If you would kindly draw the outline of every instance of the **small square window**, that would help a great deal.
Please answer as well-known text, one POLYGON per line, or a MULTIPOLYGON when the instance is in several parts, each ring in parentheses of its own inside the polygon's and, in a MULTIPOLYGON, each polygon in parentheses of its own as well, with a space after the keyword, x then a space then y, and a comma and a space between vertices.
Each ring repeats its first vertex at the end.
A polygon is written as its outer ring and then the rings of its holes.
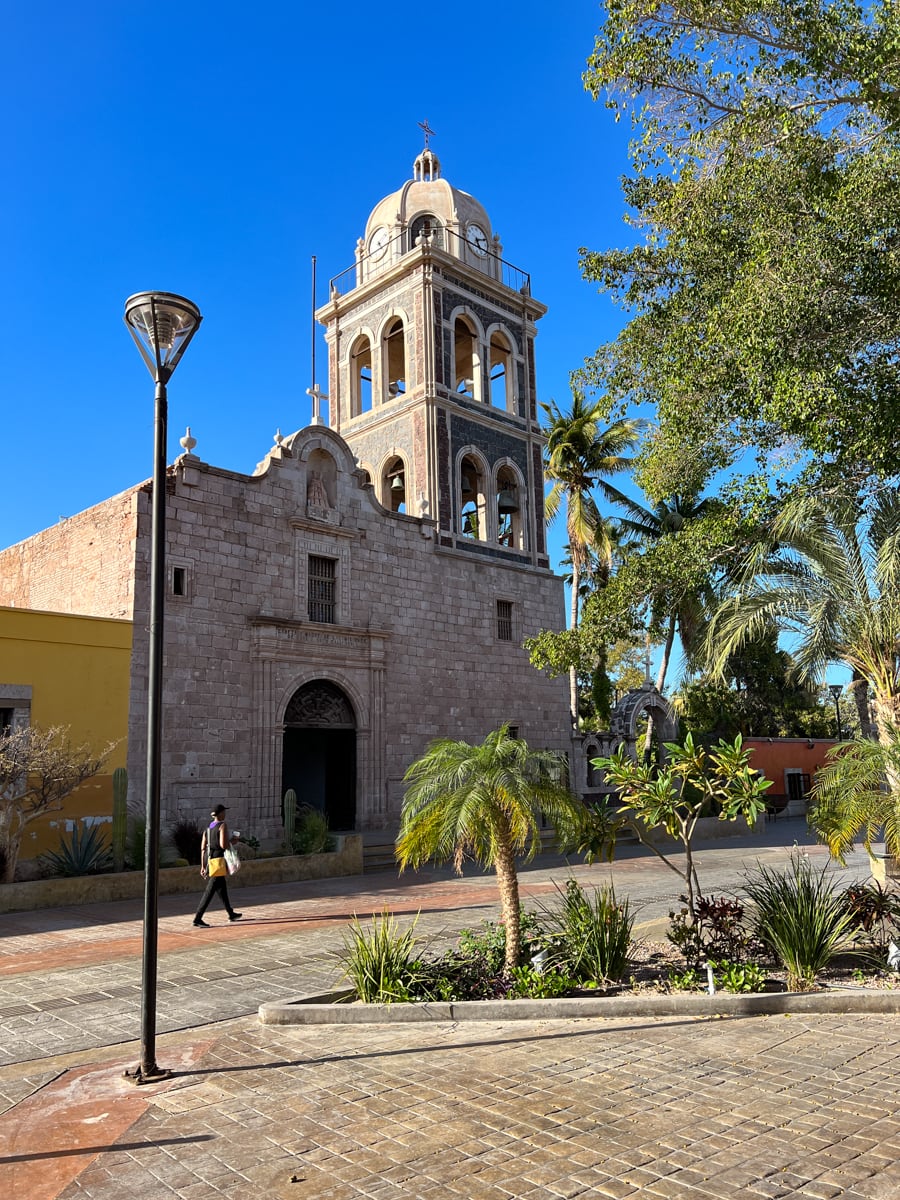
POLYGON ((513 641, 513 606, 512 602, 504 600, 497 600, 496 605, 497 636, 499 640, 508 641, 513 641))
POLYGON ((308 616, 311 621, 323 623, 336 623, 336 560, 317 556, 310 555, 308 559, 308 585, 307 589, 308 605, 308 616))

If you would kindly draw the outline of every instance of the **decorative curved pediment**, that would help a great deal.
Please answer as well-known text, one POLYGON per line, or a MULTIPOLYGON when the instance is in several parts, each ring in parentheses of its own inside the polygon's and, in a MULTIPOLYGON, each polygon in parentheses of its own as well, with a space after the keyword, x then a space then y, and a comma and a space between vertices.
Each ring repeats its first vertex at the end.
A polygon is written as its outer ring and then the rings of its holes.
POLYGON ((356 728, 356 720, 350 701, 339 687, 325 680, 318 680, 302 686, 294 695, 288 705, 284 719, 284 726, 296 728, 356 728))

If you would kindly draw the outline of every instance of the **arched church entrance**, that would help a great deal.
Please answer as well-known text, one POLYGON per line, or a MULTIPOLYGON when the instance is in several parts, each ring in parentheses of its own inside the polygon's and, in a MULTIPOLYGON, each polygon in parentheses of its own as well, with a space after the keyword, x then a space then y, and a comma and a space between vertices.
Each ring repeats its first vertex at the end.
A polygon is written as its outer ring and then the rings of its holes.
POLYGON ((336 831, 353 831, 356 823, 356 719, 350 700, 338 686, 326 680, 317 680, 306 684, 295 693, 288 705, 284 719, 282 770, 282 797, 290 787, 295 790, 299 803, 317 808, 326 815, 330 829, 336 831))

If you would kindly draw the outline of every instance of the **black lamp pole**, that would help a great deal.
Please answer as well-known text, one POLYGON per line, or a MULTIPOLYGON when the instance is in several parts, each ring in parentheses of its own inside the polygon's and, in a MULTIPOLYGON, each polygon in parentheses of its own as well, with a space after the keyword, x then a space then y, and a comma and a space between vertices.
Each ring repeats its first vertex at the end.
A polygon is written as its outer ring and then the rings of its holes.
POLYGON ((137 294, 126 301, 125 320, 155 383, 153 482, 151 516, 148 713, 146 793, 145 884, 142 969, 141 1050, 139 1067, 125 1074, 138 1083, 151 1082, 169 1075, 156 1064, 156 1002, 157 990, 162 704, 165 588, 167 405, 167 383, 202 319, 196 305, 180 296, 162 292, 137 294))
POLYGON ((831 684, 829 690, 835 703, 836 711, 837 733, 837 740, 840 741, 842 736, 842 727, 840 705, 840 698, 843 689, 841 684, 831 684))

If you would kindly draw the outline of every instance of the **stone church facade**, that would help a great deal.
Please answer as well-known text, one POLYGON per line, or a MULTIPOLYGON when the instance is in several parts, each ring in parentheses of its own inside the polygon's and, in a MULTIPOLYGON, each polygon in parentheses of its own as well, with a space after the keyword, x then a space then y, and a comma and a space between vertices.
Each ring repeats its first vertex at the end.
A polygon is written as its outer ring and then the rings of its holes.
MULTIPOLYGON (((285 788, 325 810, 334 830, 395 830, 399 818, 404 771, 435 736, 477 741, 505 721, 533 746, 570 751, 566 682, 536 673, 521 646, 526 636, 565 624, 562 582, 549 570, 543 518, 542 446, 534 381, 534 327, 545 309, 531 297, 528 276, 506 264, 484 208, 443 179, 437 158, 427 148, 414 165, 414 178, 372 210, 352 268, 331 282, 329 302, 318 311, 329 347, 328 424, 315 397, 313 423, 276 443, 251 475, 222 470, 188 451, 168 471, 162 810, 164 826, 181 813, 204 814, 216 801, 230 805, 232 825, 260 837, 278 836, 285 788)), ((151 487, 144 483, 0 553, 0 605, 133 619, 128 760, 131 800, 142 803, 145 765, 151 487)))

